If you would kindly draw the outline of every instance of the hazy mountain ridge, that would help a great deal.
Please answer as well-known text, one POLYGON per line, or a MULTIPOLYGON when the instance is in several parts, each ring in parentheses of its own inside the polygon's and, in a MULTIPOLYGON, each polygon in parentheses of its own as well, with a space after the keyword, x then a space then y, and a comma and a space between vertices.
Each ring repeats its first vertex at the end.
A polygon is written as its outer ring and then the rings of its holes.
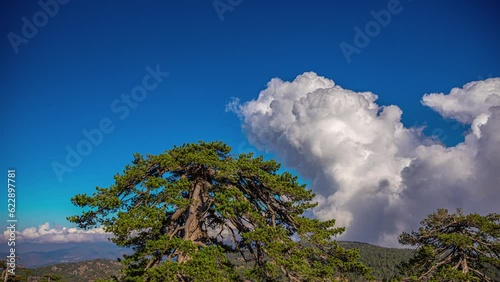
MULTIPOLYGON (((45 248, 40 244, 27 244, 21 248, 16 253, 16 255, 19 259, 18 265, 28 268, 33 268, 62 263, 77 262, 101 259, 115 260, 122 257, 123 255, 131 252, 131 250, 117 247, 117 246, 110 242, 101 242, 97 243, 81 243, 59 244, 51 244, 52 251, 45 248)), ((8 253, 0 253, 1 257, 5 257, 8 253)))

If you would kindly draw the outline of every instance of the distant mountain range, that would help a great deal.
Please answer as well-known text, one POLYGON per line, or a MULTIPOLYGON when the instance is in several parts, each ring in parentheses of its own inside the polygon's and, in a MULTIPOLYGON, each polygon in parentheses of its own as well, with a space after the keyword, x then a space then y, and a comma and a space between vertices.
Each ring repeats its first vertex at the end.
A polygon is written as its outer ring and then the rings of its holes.
MULTIPOLYGON (((18 244, 19 246, 16 250, 16 255, 19 259, 18 264, 24 267, 32 268, 61 263, 76 262, 100 259, 116 260, 117 258, 121 258, 125 254, 131 253, 131 249, 120 248, 110 242, 91 243, 85 242, 83 243, 52 243, 48 244, 32 243, 18 244)), ((2 252, 0 256, 4 257, 9 254, 2 252)))

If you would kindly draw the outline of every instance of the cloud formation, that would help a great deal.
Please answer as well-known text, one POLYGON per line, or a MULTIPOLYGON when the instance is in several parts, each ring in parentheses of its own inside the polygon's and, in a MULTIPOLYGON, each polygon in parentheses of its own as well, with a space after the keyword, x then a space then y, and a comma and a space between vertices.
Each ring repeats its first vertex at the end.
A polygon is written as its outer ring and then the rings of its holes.
MULTIPOLYGON (((33 242, 36 243, 56 243, 79 242, 92 242, 107 241, 111 237, 110 233, 105 232, 102 228, 96 228, 85 230, 75 228, 59 227, 50 227, 49 223, 45 223, 36 227, 31 227, 27 228, 22 231, 18 231, 16 235, 16 240, 33 242)), ((3 239, 7 240, 9 237, 11 231, 7 230, 3 232, 3 239)))
POLYGON ((488 114, 490 107, 500 106, 500 97, 499 84, 500 78, 492 78, 481 81, 476 81, 468 83, 461 88, 453 88, 449 94, 439 93, 427 94, 423 96, 422 103, 430 107, 442 115, 443 117, 452 118, 466 124, 470 124, 478 117, 483 114, 488 114))
POLYGON ((424 95, 422 102, 444 116, 471 125, 471 131, 463 142, 453 147, 446 147, 422 133, 422 128, 407 128, 401 122, 402 110, 395 105, 381 106, 376 103, 378 96, 370 92, 357 92, 342 88, 331 80, 311 72, 306 72, 289 83, 277 78, 272 79, 256 99, 242 104, 236 99, 225 108, 238 114, 249 141, 259 149, 272 152, 289 167, 296 168, 300 175, 312 181, 312 189, 317 195, 318 207, 314 209, 313 216, 323 219, 336 218, 338 226, 346 226, 347 230, 343 238, 391 246, 397 245, 397 236, 402 231, 407 231, 417 227, 420 220, 439 207, 454 209, 461 206, 467 212, 495 212, 500 201, 499 185, 500 153, 500 77, 468 83, 462 88, 453 88, 449 94, 439 93, 424 95))

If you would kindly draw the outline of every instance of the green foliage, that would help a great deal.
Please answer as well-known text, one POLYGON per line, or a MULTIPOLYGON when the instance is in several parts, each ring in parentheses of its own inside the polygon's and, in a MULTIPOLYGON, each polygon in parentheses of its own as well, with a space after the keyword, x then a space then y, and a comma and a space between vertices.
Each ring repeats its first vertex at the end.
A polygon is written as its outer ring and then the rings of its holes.
POLYGON ((317 204, 310 202, 315 195, 289 173, 278 173, 280 165, 272 160, 265 160, 261 157, 255 158, 250 154, 230 155, 231 148, 220 142, 201 142, 176 147, 162 154, 142 156, 135 153, 132 165, 127 165, 123 173, 115 175, 115 184, 108 188, 96 188, 96 192, 90 196, 83 194, 72 197, 72 203, 86 210, 81 214, 67 218, 84 229, 100 225, 115 235, 111 240, 119 246, 133 248, 134 253, 121 260, 125 267, 121 277, 115 279, 122 281, 232 281, 244 279, 271 281, 283 278, 292 281, 329 281, 340 279, 350 272, 368 275, 369 270, 358 261, 359 255, 357 251, 343 249, 333 238, 345 230, 334 227, 335 221, 321 221, 303 216, 304 212, 317 204), (237 271, 232 262, 227 259, 227 254, 239 254, 249 266, 245 271, 237 271))
MULTIPOLYGON (((372 274, 377 281, 387 281, 399 274, 400 269, 397 267, 402 263, 407 262, 414 256, 414 250, 410 249, 385 248, 365 243, 340 241, 339 244, 348 249, 358 249, 360 252, 360 261, 372 270, 372 274)), ((360 275, 348 275, 349 281, 365 281, 368 279, 358 276, 360 275)))
POLYGON ((464 215, 460 209, 454 214, 449 214, 446 209, 440 209, 422 221, 419 230, 409 233, 403 232, 399 238, 400 243, 405 245, 418 246, 415 255, 408 263, 402 265, 402 273, 410 281, 494 281, 500 267, 500 214, 491 214, 484 216, 477 214, 464 215))
POLYGON ((43 275, 43 279, 40 281, 44 282, 59 281, 62 279, 62 276, 57 274, 49 273, 51 274, 45 274, 43 275))

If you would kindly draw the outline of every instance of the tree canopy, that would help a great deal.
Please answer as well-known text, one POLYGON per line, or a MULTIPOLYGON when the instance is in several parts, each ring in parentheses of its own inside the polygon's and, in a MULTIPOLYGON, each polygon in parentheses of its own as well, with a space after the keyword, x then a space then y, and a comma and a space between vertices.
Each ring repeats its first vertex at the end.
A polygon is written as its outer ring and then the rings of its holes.
POLYGON ((494 269, 500 270, 500 215, 495 213, 482 216, 476 213, 465 215, 459 208, 455 214, 449 214, 447 209, 441 209, 422 220, 420 230, 409 233, 403 232, 398 239, 400 243, 405 245, 418 246, 415 255, 408 263, 403 265, 403 273, 407 276, 406 280, 425 281, 494 281, 492 277, 494 269))
POLYGON ((133 254, 124 257, 122 261, 125 267, 122 276, 116 279, 123 281, 237 281, 245 279, 272 281, 280 279, 291 281, 331 281, 343 278, 349 272, 368 275, 369 270, 358 261, 359 255, 357 251, 344 249, 333 239, 345 229, 334 227, 335 220, 322 221, 306 217, 303 213, 317 205, 312 202, 315 194, 298 182, 298 178, 287 172, 279 173, 280 166, 277 162, 248 154, 232 155, 230 147, 220 142, 201 142, 179 146, 158 155, 134 155, 133 165, 127 165, 123 173, 114 175, 115 183, 107 188, 97 187, 93 195, 79 194, 72 198, 72 203, 85 209, 81 214, 67 218, 84 229, 102 225, 105 230, 114 234, 111 240, 119 246, 133 248, 133 254), (228 253, 239 254, 240 258, 251 265, 243 274, 226 258, 228 253))

